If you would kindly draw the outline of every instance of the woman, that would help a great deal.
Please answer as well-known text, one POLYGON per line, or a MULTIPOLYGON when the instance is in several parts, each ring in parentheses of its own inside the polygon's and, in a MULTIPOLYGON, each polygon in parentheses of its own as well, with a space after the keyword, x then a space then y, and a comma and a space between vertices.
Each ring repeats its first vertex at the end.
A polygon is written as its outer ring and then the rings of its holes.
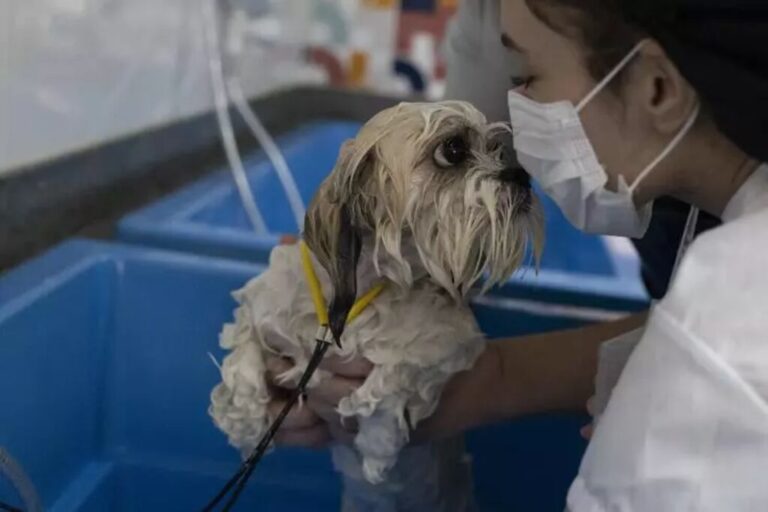
MULTIPOLYGON (((655 199, 668 195, 722 219, 723 225, 700 237, 688 251, 666 297, 654 309, 650 316, 573 331, 493 344, 476 368, 452 382, 436 415, 418 434, 428 436, 452 433, 480 424, 530 413, 577 408, 592 393, 599 345, 645 324, 642 335, 604 412, 567 501, 571 511, 768 511, 768 487, 765 472, 768 451, 768 275, 763 268, 768 246, 768 173, 765 120, 768 108, 765 20, 768 4, 735 0, 501 0, 501 16, 505 45, 520 56, 524 66, 509 95, 509 107, 519 159, 575 225, 589 232, 638 237, 646 232, 655 199), (505 389, 484 402, 488 389, 505 389)), ((332 362, 340 377, 308 397, 311 411, 296 411, 283 442, 305 444, 323 441, 329 435, 343 436, 332 407, 368 369, 365 361, 346 365, 332 362)))
MULTIPOLYGON (((462 2, 448 29, 443 52, 447 61, 446 98, 468 101, 480 109, 492 121, 508 121, 507 91, 510 86, 509 78, 520 74, 522 64, 520 56, 505 49, 498 41, 502 31, 499 13, 501 0, 477 0, 462 2)), ((680 201, 666 197, 655 201, 652 221, 646 234, 640 239, 632 240, 641 258, 643 279, 650 296, 656 299, 663 297, 667 290, 682 234, 688 216, 689 206, 680 201)), ((697 224, 697 232, 706 231, 720 224, 719 220, 703 211, 697 224)))
POLYGON ((725 225, 703 236, 689 251, 667 297, 654 310, 599 425, 569 496, 570 510, 729 510, 768 510, 768 492, 763 471, 768 455, 768 317, 761 308, 768 298, 768 280, 762 270, 762 251, 768 247, 768 167, 759 164, 768 156, 763 136, 768 95, 764 92, 765 51, 751 32, 768 10, 755 2, 631 2, 512 0, 502 2, 502 24, 526 62, 527 71, 516 79, 519 89, 510 94, 510 112, 520 161, 539 179, 573 222, 591 232, 638 237, 647 229, 652 201, 667 194, 721 218, 725 225), (595 175, 607 178, 607 189, 593 179, 595 175))

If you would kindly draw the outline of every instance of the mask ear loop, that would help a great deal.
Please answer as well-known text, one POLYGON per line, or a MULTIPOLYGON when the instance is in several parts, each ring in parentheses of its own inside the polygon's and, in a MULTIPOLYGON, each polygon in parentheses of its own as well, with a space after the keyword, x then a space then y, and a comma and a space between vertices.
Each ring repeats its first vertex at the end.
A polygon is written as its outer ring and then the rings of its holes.
POLYGON ((698 118, 701 109, 700 104, 697 102, 689 118, 678 133, 658 156, 640 173, 631 186, 628 187, 630 194, 633 194, 641 182, 678 146, 683 139, 690 131, 698 118))
POLYGON ((673 281, 676 277, 684 257, 696 236, 696 232, 700 211, 697 207, 691 206, 688 218, 683 232, 673 268, 670 281, 673 281))
POLYGON ((591 102, 598 94, 604 90, 607 86, 629 63, 640 51, 647 41, 642 39, 616 66, 586 97, 582 99, 576 107, 576 111, 579 112, 585 108, 587 104, 591 102))
MULTIPOLYGON (((680 131, 659 156, 640 174, 631 187, 629 187, 630 194, 633 194, 640 182, 665 158, 675 149, 692 128, 698 118, 701 108, 698 101, 691 115, 680 131)), ((682 234, 675 261, 672 271, 670 281, 675 279, 679 270, 684 256, 695 239, 700 211, 696 206, 692 205, 682 234)))

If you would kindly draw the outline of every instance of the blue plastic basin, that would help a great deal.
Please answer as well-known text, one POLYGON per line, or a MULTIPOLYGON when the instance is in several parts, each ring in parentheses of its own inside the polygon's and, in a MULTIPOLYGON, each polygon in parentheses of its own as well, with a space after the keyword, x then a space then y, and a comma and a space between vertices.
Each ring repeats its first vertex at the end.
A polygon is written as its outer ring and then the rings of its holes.
MULTIPOLYGON (((223 168, 172 195, 128 216, 118 224, 118 237, 124 241, 215 256, 220 256, 257 262, 267 262, 271 250, 283 234, 296 234, 298 228, 283 189, 271 165, 260 151, 244 157, 244 163, 255 199, 269 229, 268 233, 258 235, 254 232, 242 206, 228 169, 223 168)), ((360 127, 359 122, 315 122, 277 140, 291 169, 296 175, 297 185, 304 200, 308 201, 334 166, 342 143, 355 136, 360 127)))
MULTIPOLYGON (((49 511, 190 511, 200 509, 237 466, 238 456, 207 416, 209 393, 219 375, 208 354, 223 357, 216 343, 221 325, 230 320, 235 305, 229 294, 261 270, 259 266, 233 261, 84 241, 72 241, 0 278, 0 443, 26 470, 49 511)), ((478 499, 484 511, 531 510, 561 512, 566 491, 584 448, 577 433, 585 418, 576 415, 531 418, 472 432, 469 443, 475 460, 478 499)), ((326 452, 280 449, 264 461, 244 496, 241 510, 288 511, 338 511, 340 487, 326 452)), ((536 332, 582 324, 584 319, 567 311, 521 311, 478 305, 476 310, 484 330, 494 335, 536 332)), ((7 482, 0 476, 0 502, 20 504, 7 482)))
MULTIPOLYGON (((249 156, 245 162, 252 188, 269 230, 267 234, 257 235, 252 231, 228 171, 222 170, 172 195, 126 217, 119 224, 117 237, 126 242, 257 262, 266 262, 270 251, 282 234, 296 234, 298 229, 284 193, 272 167, 260 152, 249 156)), ((619 242, 584 234, 572 227, 551 200, 542 196, 547 222, 546 246, 541 266, 542 280, 566 291, 568 303, 595 305, 634 310, 645 307, 648 298, 639 277, 639 262, 634 253, 619 242)), ((359 123, 327 121, 310 124, 282 138, 279 143, 294 174, 304 200, 309 201, 320 184, 334 166, 340 147, 344 141, 355 136, 359 128, 359 123)), ((513 281, 511 290, 503 290, 503 294, 518 294, 513 281)))

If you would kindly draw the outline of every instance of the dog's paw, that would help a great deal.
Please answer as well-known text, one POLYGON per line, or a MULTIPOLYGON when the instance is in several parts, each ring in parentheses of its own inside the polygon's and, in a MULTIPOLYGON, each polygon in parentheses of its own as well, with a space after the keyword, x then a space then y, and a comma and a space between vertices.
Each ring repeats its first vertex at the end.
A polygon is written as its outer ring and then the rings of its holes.
POLYGON ((209 407, 209 413, 218 428, 227 434, 230 444, 241 449, 257 444, 266 430, 269 422, 267 405, 264 400, 247 393, 241 386, 237 393, 222 383, 215 387, 211 394, 211 403, 209 407))

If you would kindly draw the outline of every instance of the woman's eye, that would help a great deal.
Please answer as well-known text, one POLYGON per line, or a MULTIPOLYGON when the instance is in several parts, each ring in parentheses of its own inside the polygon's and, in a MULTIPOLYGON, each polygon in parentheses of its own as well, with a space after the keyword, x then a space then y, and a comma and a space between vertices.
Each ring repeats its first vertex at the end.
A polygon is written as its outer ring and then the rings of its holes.
POLYGON ((514 75, 510 77, 510 83, 514 89, 526 88, 530 87, 534 80, 534 76, 514 76, 514 75))
POLYGON ((470 154, 469 145, 466 139, 462 136, 453 136, 441 143, 435 150, 433 157, 434 163, 441 168, 449 168, 458 166, 464 163, 468 159, 470 154))

